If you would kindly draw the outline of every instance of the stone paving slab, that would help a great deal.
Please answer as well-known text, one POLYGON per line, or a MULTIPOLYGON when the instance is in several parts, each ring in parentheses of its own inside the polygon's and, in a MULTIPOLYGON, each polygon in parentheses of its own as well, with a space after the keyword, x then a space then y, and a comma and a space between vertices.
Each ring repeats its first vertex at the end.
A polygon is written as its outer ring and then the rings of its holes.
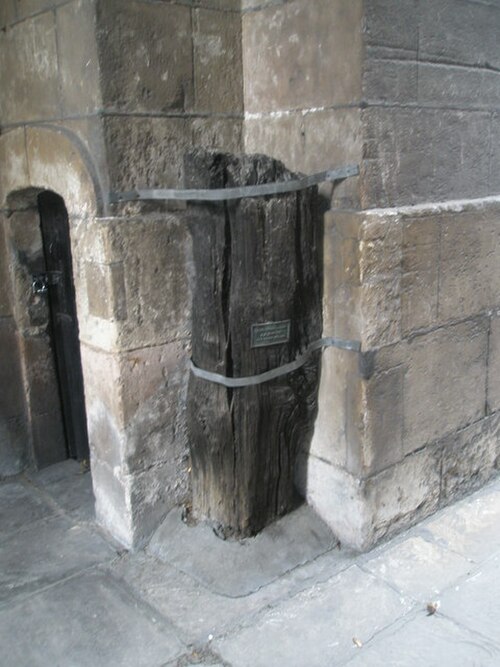
POLYGON ((116 553, 102 537, 78 525, 73 524, 63 517, 53 517, 31 524, 28 529, 15 533, 0 543, 0 601, 21 593, 29 592, 101 562, 108 561, 115 557, 116 553))
POLYGON ((95 501, 93 493, 91 476, 90 472, 84 472, 80 463, 71 459, 62 462, 26 475, 35 486, 45 491, 56 504, 63 510, 81 520, 92 521, 95 516, 95 501))
POLYGON ((471 561, 456 553, 448 551, 436 544, 427 542, 422 537, 416 536, 407 539, 388 548, 376 550, 371 558, 363 562, 362 568, 386 581, 404 595, 409 596, 423 603, 434 601, 442 591, 460 578, 471 572, 475 566, 471 561))
POLYGON ((44 502, 32 491, 19 482, 9 482, 0 485, 0 539, 3 541, 7 535, 25 527, 34 521, 47 517, 53 513, 52 509, 48 504, 44 502))
POLYGON ((420 529, 420 533, 440 545, 477 562, 484 560, 500 551, 500 485, 496 482, 468 498, 441 512, 436 516, 426 520, 420 529))
POLYGON ((88 573, 65 581, 0 611, 0 630, 1 664, 11 667, 159 667, 186 650, 176 637, 174 632, 149 610, 139 604, 111 580, 98 573, 88 573))
POLYGON ((328 580, 337 572, 348 567, 353 561, 354 555, 334 550, 319 557, 313 561, 288 573, 252 594, 236 598, 228 597, 211 591, 201 584, 167 563, 163 563, 143 553, 129 554, 113 562, 110 568, 113 576, 123 580, 140 597, 156 608, 175 625, 179 628, 180 635, 187 641, 199 644, 207 642, 211 636, 216 637, 231 630, 259 611, 281 599, 292 596, 317 583, 328 580))
MULTIPOLYGON (((500 556, 496 556, 481 565, 471 577, 459 583, 444 594, 441 599, 440 612, 446 616, 500 644, 500 556)), ((500 664, 500 658, 496 664, 500 664)))
POLYGON ((394 630, 392 628, 357 651, 357 655, 346 664, 350 667, 498 667, 500 663, 500 647, 468 630, 439 615, 427 616, 425 612, 420 612, 415 619, 394 630))
POLYGON ((338 541, 329 528, 310 507, 303 505, 295 511, 270 525, 255 537, 239 541, 224 541, 217 537, 211 528, 205 525, 189 526, 182 522, 179 507, 171 511, 150 542, 148 551, 164 562, 168 562, 215 592, 232 597, 243 596, 255 591, 296 567, 314 559, 337 546, 338 541))
POLYGON ((411 603, 374 577, 353 566, 322 584, 318 584, 273 608, 247 627, 225 638, 214 642, 214 649, 234 667, 323 667, 327 665, 339 665, 352 657, 356 648, 353 638, 365 643, 381 630, 391 624, 410 610, 411 603))

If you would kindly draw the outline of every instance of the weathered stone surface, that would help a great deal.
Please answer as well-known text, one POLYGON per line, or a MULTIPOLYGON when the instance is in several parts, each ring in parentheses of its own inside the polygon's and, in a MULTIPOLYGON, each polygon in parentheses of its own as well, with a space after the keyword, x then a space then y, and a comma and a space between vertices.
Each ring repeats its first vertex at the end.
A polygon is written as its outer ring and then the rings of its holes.
POLYGON ((34 493, 25 486, 17 482, 3 484, 0 488, 0 533, 3 541, 9 534, 25 527, 35 521, 53 514, 53 510, 34 493))
POLYGON ((402 460, 403 456, 403 391, 405 371, 404 367, 398 367, 375 375, 364 384, 365 398, 363 405, 364 416, 363 421, 363 444, 359 451, 349 443, 347 462, 350 473, 364 476, 368 473, 372 474, 381 470, 402 460))
POLYGON ((4 168, 0 170, 0 206, 5 208, 8 195, 15 189, 27 187, 29 185, 28 166, 26 154, 25 135, 24 129, 20 128, 4 132, 0 135, 0 162, 4 165, 9 165, 8 169, 4 168))
POLYGON ((117 355, 93 348, 83 343, 80 348, 81 353, 85 392, 85 397, 90 446, 99 452, 99 457, 107 461, 112 465, 117 465, 120 460, 116 453, 121 451, 121 438, 119 434, 124 424, 123 408, 120 381, 120 363, 117 355))
POLYGON ((4 27, 8 25, 16 19, 16 13, 14 0, 4 0, 0 6, 0 27, 4 27))
POLYGON ((420 86, 420 83, 417 72, 418 64, 414 61, 397 61, 371 57, 369 53, 364 65, 363 78, 363 90, 364 96, 369 103, 386 102, 408 104, 416 101, 417 95, 417 81, 420 86))
POLYGON ((338 541, 329 529, 309 507, 303 506, 268 526, 256 536, 239 542, 219 539, 207 525, 187 526, 182 522, 180 509, 172 511, 157 531, 150 543, 148 551, 161 560, 169 563, 203 584, 207 588, 218 594, 235 598, 248 595, 267 585, 285 573, 316 558, 338 546, 338 541))
POLYGON ((129 495, 123 475, 119 465, 112 467, 105 462, 100 461, 96 456, 92 456, 91 462, 92 470, 92 481, 96 503, 95 507, 97 521, 112 537, 127 548, 131 548, 134 540, 133 528, 129 495))
POLYGON ((98 196, 99 185, 96 174, 91 171, 90 166, 87 162, 77 139, 62 128, 56 130, 39 127, 27 127, 26 132, 26 147, 31 185, 51 190, 63 197, 65 205, 70 215, 74 213, 80 216, 90 215, 96 211, 99 205, 98 196))
POLYGON ((245 74, 245 109, 250 112, 264 112, 298 108, 305 109, 354 102, 361 96, 362 3, 357 0, 347 3, 337 0, 318 0, 314 4, 301 0, 279 6, 271 6, 261 11, 243 14, 243 70, 245 74))
POLYGON ((237 13, 199 9, 193 11, 193 27, 195 107, 196 111, 229 112, 238 112, 243 110, 243 90, 241 18, 237 13))
POLYGON ((0 213, 0 283, 2 286, 2 290, 0 290, 0 318, 8 317, 12 315, 11 298, 11 290, 9 269, 10 259, 10 254, 7 249, 5 235, 6 219, 0 213))
POLYGON ((192 121, 193 141, 193 145, 234 153, 239 153, 243 152, 243 118, 232 119, 228 118, 197 118, 192 121))
POLYGON ((20 473, 30 461, 30 455, 27 445, 30 435, 26 417, 22 414, 21 416, 5 419, 0 417, 0 477, 6 477, 20 473))
POLYGON ((340 540, 341 544, 357 550, 366 549, 371 543, 370 527, 371 517, 370 510, 364 500, 363 495, 363 485, 362 481, 351 475, 343 468, 331 465, 327 462, 311 454, 302 464, 302 475, 298 482, 300 491, 319 515, 332 529, 334 533, 340 540))
POLYGON ((175 343, 167 346, 140 349, 120 356, 96 351, 84 346, 82 358, 86 383, 86 399, 93 474, 99 520, 115 537, 128 546, 142 543, 151 533, 172 506, 186 500, 188 489, 188 461, 185 416, 185 397, 187 381, 186 354, 182 344, 175 343))
POLYGON ((496 602, 500 593, 498 577, 498 570, 500 563, 500 556, 496 555, 478 568, 468 579, 449 591, 443 596, 441 604, 441 612, 453 620, 468 627, 493 641, 498 643, 498 633, 499 611, 496 602))
POLYGON ((323 318, 325 335, 331 335, 346 339, 360 339, 363 325, 360 298, 360 231, 363 220, 362 216, 355 212, 329 211, 324 215, 323 290, 323 318))
POLYGON ((291 113, 280 117, 270 115, 255 117, 249 116, 245 118, 243 131, 245 151, 249 153, 264 152, 269 155, 284 162, 290 169, 301 170, 300 164, 304 157, 304 145, 305 141, 304 120, 301 114, 291 113))
POLYGON ((1 33, 0 48, 0 86, 3 92, 0 102, 0 114, 3 123, 58 117, 60 111, 59 100, 57 51, 55 18, 53 13, 48 12, 18 24, 1 33), (14 71, 17 76, 11 76, 14 71))
POLYGON ((480 421, 447 437, 439 446, 443 448, 441 495, 441 503, 446 504, 463 494, 469 493, 483 485, 494 475, 498 472, 498 466, 500 458, 500 415, 495 414, 480 421))
POLYGON ((33 14, 41 12, 50 8, 54 5, 54 0, 17 0, 17 12, 18 18, 25 18, 33 14))
POLYGON ((498 107, 500 100, 500 74, 494 71, 480 70, 476 68, 467 68, 447 64, 431 63, 418 63, 418 101, 423 104, 443 104, 457 106, 461 108, 481 108, 498 107))
POLYGON ((240 597, 228 597, 212 591, 174 567, 142 553, 124 557, 112 565, 113 576, 121 578, 133 589, 134 593, 145 600, 170 620, 178 629, 179 636, 189 643, 205 643, 210 635, 221 636, 244 622, 250 615, 262 610, 281 599, 294 595, 316 582, 326 581, 339 571, 347 568, 353 562, 353 554, 334 549, 301 566, 286 573, 251 594, 240 597))
POLYGON ((108 116, 103 121, 111 190, 124 191, 139 188, 170 187, 180 187, 182 182, 182 168, 184 152, 191 143, 190 121, 183 118, 152 118, 108 116))
POLYGON ((28 477, 33 484, 47 493, 56 504, 75 519, 89 521, 94 520, 94 508, 95 500, 93 495, 91 474, 88 470, 84 470, 80 462, 68 459, 60 463, 51 466, 39 471, 28 473, 28 477))
POLYGON ((383 207, 422 202, 485 196, 490 193, 489 180, 489 161, 484 159, 490 149, 490 116, 485 112, 468 112, 441 110, 397 108, 369 108, 362 111, 364 154, 369 156, 363 164, 363 173, 361 199, 363 207, 383 207))
POLYGON ((119 230, 123 247, 125 290, 127 297, 127 319, 123 320, 118 330, 118 345, 123 349, 154 345, 188 337, 191 324, 191 295, 190 284, 191 262, 191 246, 185 221, 178 216, 169 218, 153 216, 139 220, 126 220, 119 230))
POLYGON ((249 626, 225 639, 215 641, 214 646, 225 660, 238 667, 253 667, 296 665, 323 666, 327 663, 340 664, 352 656, 357 649, 353 643, 354 636, 364 643, 383 628, 390 624, 410 606, 409 602, 371 576, 354 566, 323 584, 319 584, 308 591, 282 603, 269 611, 249 626), (309 631, 304 632, 305 625, 309 631), (359 604, 361 598, 364 604, 359 604))
POLYGON ((403 232, 401 294, 401 323, 403 336, 419 329, 433 326, 438 320, 438 281, 440 266, 440 223, 438 217, 428 216, 411 220, 402 220, 403 232))
POLYGON ((66 459, 68 455, 65 434, 60 409, 46 413, 31 415, 31 425, 34 462, 37 468, 42 468, 66 459))
POLYGON ((89 314, 103 319, 116 320, 125 320, 127 315, 124 271, 122 262, 107 264, 101 264, 86 262, 86 279, 88 304, 89 314))
MULTIPOLYGON (((500 164, 500 143, 499 139, 500 135, 500 113, 492 113, 491 128, 492 137, 491 148, 491 165, 496 165, 500 164)), ((500 170, 495 169, 491 169, 490 180, 490 187, 492 192, 500 192, 500 170)))
MULTIPOLYGON (((191 28, 190 7, 177 4, 163 3, 126 2, 122 0, 107 1, 97 3, 97 36, 101 73, 103 103, 108 108, 125 111, 165 111, 169 109, 185 109, 191 106, 193 97, 191 28)), ((135 155, 130 158, 134 163, 139 156, 135 155)), ((123 125, 129 124, 123 119, 123 125)))
POLYGON ((500 410, 500 317, 492 317, 490 325, 489 345, 488 358, 488 375, 487 398, 488 410, 495 411, 500 410))
POLYGON ((476 3, 459 0, 458 4, 452 0, 424 0, 420 5, 420 19, 419 36, 420 58, 439 57, 463 64, 499 66, 500 62, 497 37, 500 30, 500 16, 498 8, 487 3, 476 3))
POLYGON ((399 624, 385 632, 361 649, 358 655, 347 664, 353 667, 385 667, 389 664, 401 667, 413 667, 418 664, 429 665, 478 664, 485 667, 495 667, 500 659, 500 649, 498 645, 440 615, 429 617, 423 612, 403 624, 399 624))
POLYGON ((96 564, 111 560, 116 554, 106 542, 98 535, 77 525, 73 525, 63 517, 53 517, 36 522, 28 531, 19 531, 2 541, 0 548, 0 600, 10 599, 22 593, 27 593, 96 564))
POLYGON ((49 664, 77 664, 83 667, 105 667, 111 664, 127 667, 148 667, 162 664, 185 651, 184 645, 178 640, 173 631, 146 607, 140 604, 112 580, 98 573, 86 573, 49 589, 0 612, 2 630, 0 632, 4 655, 8 661, 21 667, 43 667, 49 664), (41 632, 51 640, 45 641, 42 651, 36 639, 41 632), (25 638, 32 638, 28 645, 25 638))
POLYGON ((449 433, 455 431, 484 416, 486 395, 485 391, 488 325, 488 321, 480 320, 476 322, 467 322, 444 328, 417 338, 406 347, 407 367, 404 383, 404 452, 410 452, 449 433))
POLYGON ((473 566, 470 560, 416 536, 407 539, 393 546, 376 550, 373 555, 364 562, 363 566, 373 574, 386 582, 405 596, 410 596, 422 603, 438 599, 442 592, 460 578, 470 572, 473 566))
POLYGON ((439 313, 441 321, 471 316, 490 308, 499 307, 500 301, 497 286, 500 280, 500 266, 498 250, 500 239, 500 229, 499 224, 500 212, 496 207, 486 211, 466 212, 456 215, 445 216, 441 224, 441 260, 439 298, 439 313))
POLYGON ((24 413, 25 406, 24 397, 22 372, 19 347, 14 323, 12 318, 0 318, 0 386, 4 388, 0 393, 0 417, 3 419, 20 415, 24 413))
POLYGON ((497 484, 481 490, 472 497, 465 499, 455 505, 451 514, 444 510, 428 520, 417 530, 428 539, 432 539, 441 546, 476 562, 482 562, 500 551, 500 494, 497 484))
POLYGON ((179 448, 175 457, 186 457, 185 404, 188 375, 187 361, 188 357, 183 344, 173 343, 165 346, 135 350, 120 357, 120 380, 122 384, 123 415, 128 431, 128 444, 125 452, 127 463, 134 469, 146 469, 151 465, 171 458, 170 447, 179 448))
POLYGON ((90 344, 106 350, 129 349, 162 344, 177 339, 187 338, 189 334, 191 301, 190 285, 192 269, 190 240, 182 213, 174 215, 151 215, 104 219, 90 226, 83 239, 87 249, 86 280, 88 287, 83 308, 84 312, 89 312, 91 319, 84 319, 81 325, 81 337, 90 344))
POLYGON ((401 280, 402 248, 402 228, 397 216, 368 216, 361 229, 359 264, 361 291, 361 308, 363 320, 362 341, 366 348, 378 347, 398 341, 401 337, 401 280))
MULTIPOLYGON (((56 12, 57 41, 59 62, 64 65, 59 68, 59 79, 61 94, 61 101, 64 115, 92 113, 101 108, 99 68, 95 35, 95 9, 94 4, 82 0, 78 0, 58 8, 56 12)), ((123 56, 127 55, 124 50, 123 56)))
POLYGON ((25 380, 28 384, 29 388, 28 402, 32 415, 56 411, 60 409, 60 403, 54 359, 49 336, 22 336, 21 345, 25 375, 25 380))
MULTIPOLYGON (((306 173, 312 173, 348 164, 358 164, 361 156, 361 141, 359 115, 359 109, 338 109, 322 111, 315 109, 308 113, 294 113, 283 115, 250 116, 245 119, 245 149, 249 152, 264 152, 283 161, 289 168, 306 173)), ((359 201, 358 186, 358 178, 352 178, 336 185, 332 196, 331 184, 324 184, 319 193, 332 200, 336 207, 354 207, 359 201)))
MULTIPOLYGON (((360 417, 361 383, 358 374, 358 360, 355 354, 333 348, 325 349, 322 358, 322 366, 318 402, 318 412, 313 437, 309 449, 303 449, 306 457, 310 454, 340 467, 345 467, 353 452, 359 453, 361 446, 362 425, 360 417)), ((301 459, 297 473, 300 477, 307 476, 307 470, 303 469, 306 462, 301 459)))
POLYGON ((365 38, 369 44, 379 45, 417 51, 418 45, 418 0, 369 0, 365 4, 365 38))
POLYGON ((364 550, 381 539, 415 523, 436 510, 439 502, 440 484, 439 455, 431 448, 426 448, 407 457, 401 462, 368 479, 363 486, 363 494, 367 509, 371 516, 368 530, 364 536, 364 550))

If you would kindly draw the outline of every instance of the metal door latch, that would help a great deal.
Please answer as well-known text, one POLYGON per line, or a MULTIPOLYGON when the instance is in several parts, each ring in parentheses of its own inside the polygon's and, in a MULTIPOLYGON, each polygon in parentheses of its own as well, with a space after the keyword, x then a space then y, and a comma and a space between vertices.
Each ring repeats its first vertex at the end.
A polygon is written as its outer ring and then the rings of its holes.
POLYGON ((48 275, 45 273, 38 273, 32 275, 32 290, 33 294, 46 294, 48 291, 48 275))
POLYGON ((44 273, 37 273, 32 275, 32 290, 34 294, 47 294, 49 286, 56 285, 61 281, 62 275, 60 271, 51 271, 44 273))

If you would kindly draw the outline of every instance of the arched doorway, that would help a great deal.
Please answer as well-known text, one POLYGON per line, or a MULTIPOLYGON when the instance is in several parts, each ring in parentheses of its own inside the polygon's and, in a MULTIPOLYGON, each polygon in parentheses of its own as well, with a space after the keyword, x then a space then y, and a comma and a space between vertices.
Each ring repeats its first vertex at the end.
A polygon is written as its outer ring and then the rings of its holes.
POLYGON ((45 267, 45 271, 39 278, 39 289, 47 296, 49 309, 49 335, 54 358, 61 409, 67 456, 83 461, 89 461, 89 452, 78 329, 69 229, 68 216, 63 199, 58 195, 49 191, 39 193, 37 199, 45 267))
POLYGON ((88 461, 89 453, 75 296, 68 215, 64 201, 60 196, 51 191, 38 188, 29 188, 10 194, 8 214, 2 217, 5 240, 5 254, 0 262, 7 271, 5 287, 11 296, 10 322, 12 353, 0 350, 0 361, 3 368, 8 354, 19 371, 9 375, 17 386, 12 391, 24 393, 24 411, 19 401, 15 417, 16 423, 23 424, 16 448, 18 471, 27 465, 40 469, 68 458, 88 461))

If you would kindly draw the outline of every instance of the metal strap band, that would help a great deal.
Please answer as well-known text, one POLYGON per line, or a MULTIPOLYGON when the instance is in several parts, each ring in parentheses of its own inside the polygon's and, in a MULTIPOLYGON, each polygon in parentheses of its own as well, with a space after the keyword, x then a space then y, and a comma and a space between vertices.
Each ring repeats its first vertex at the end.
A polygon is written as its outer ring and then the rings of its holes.
POLYGON ((137 190, 122 192, 110 192, 110 203, 139 200, 173 200, 196 201, 221 201, 278 194, 302 190, 326 181, 337 181, 359 174, 359 168, 356 164, 317 173, 309 176, 294 180, 239 187, 218 189, 159 189, 137 190))
POLYGON ((236 378, 228 377, 223 375, 198 368, 191 359, 190 362, 190 370, 196 377, 231 388, 238 388, 258 385, 290 373, 298 369, 304 365, 312 353, 324 347, 335 347, 352 351, 359 352, 362 344, 358 341, 337 339, 332 337, 326 337, 316 341, 309 345, 305 352, 297 357, 294 361, 257 375, 236 378))

